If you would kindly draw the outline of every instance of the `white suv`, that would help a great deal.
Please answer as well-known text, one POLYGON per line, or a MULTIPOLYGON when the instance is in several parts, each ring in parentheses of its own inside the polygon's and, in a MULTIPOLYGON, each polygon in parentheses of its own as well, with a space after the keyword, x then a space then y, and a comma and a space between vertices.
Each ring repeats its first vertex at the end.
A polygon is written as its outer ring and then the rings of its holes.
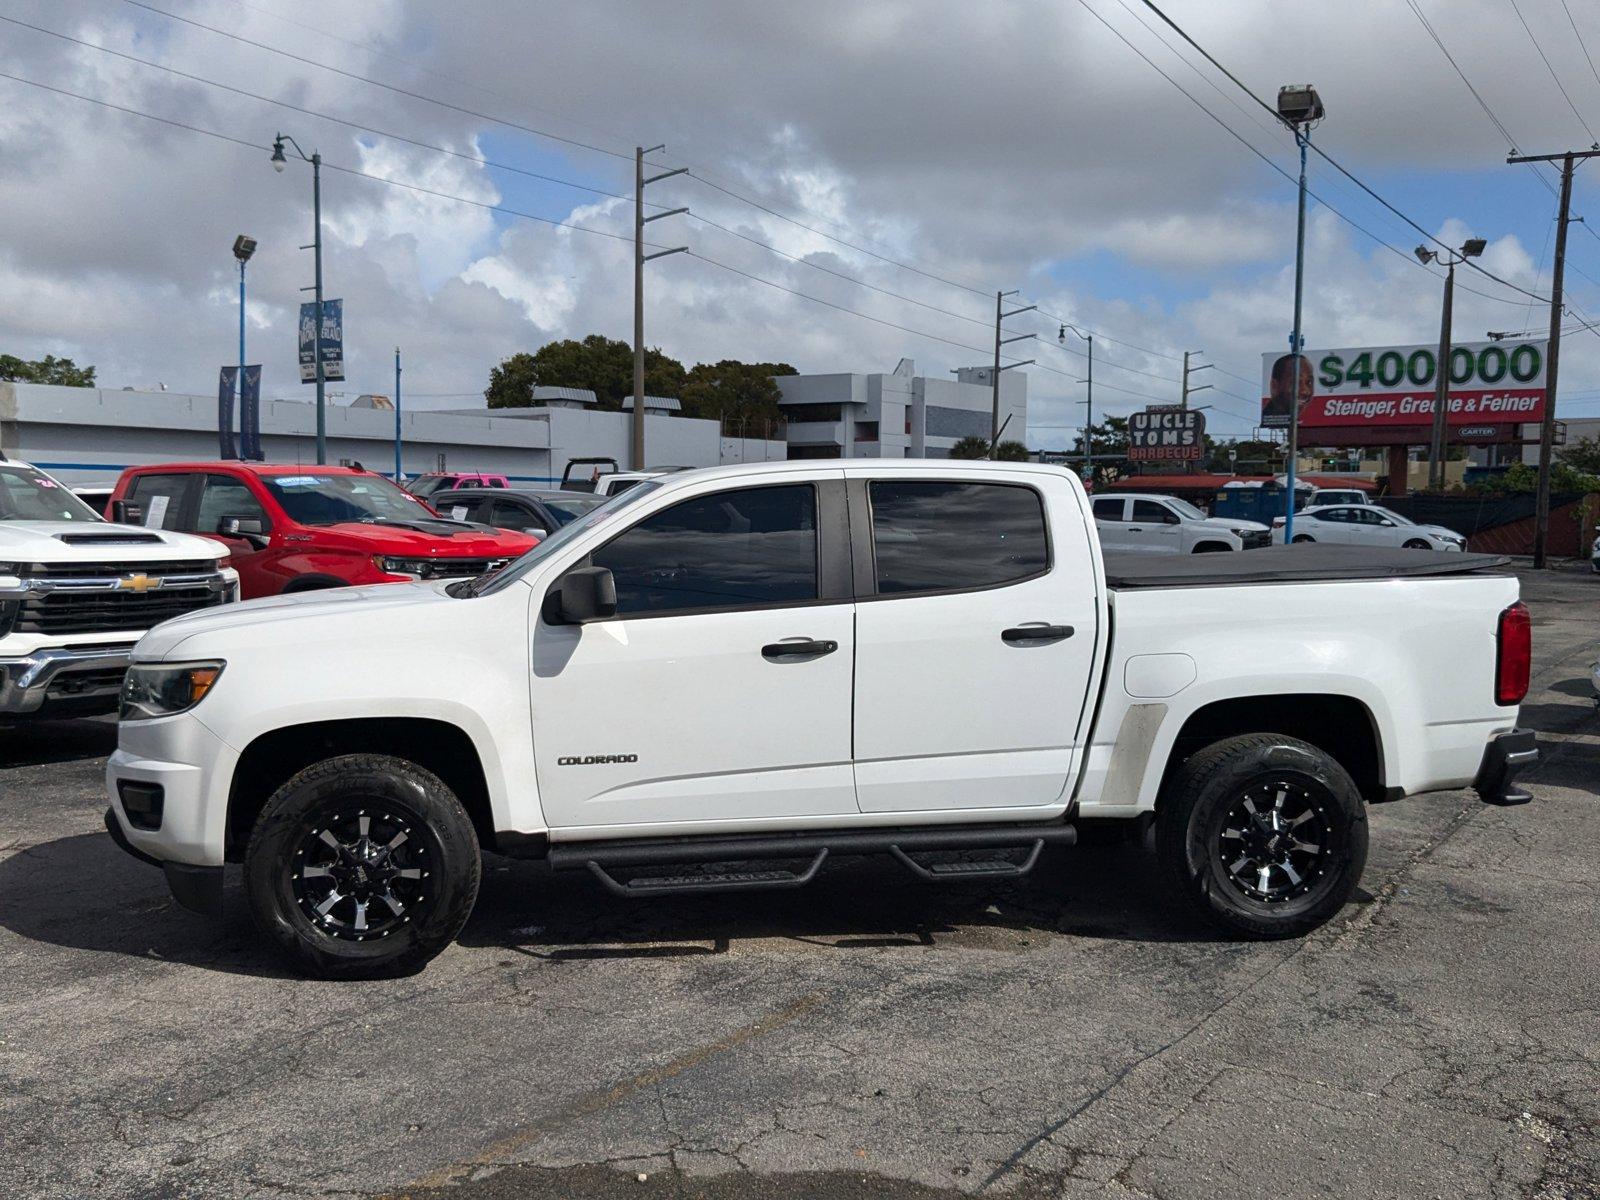
POLYGON ((1125 494, 1112 493, 1095 496, 1091 503, 1101 546, 1108 551, 1159 554, 1178 554, 1232 551, 1264 547, 1272 541, 1269 527, 1253 521, 1209 517, 1204 511, 1186 501, 1170 495, 1125 494))

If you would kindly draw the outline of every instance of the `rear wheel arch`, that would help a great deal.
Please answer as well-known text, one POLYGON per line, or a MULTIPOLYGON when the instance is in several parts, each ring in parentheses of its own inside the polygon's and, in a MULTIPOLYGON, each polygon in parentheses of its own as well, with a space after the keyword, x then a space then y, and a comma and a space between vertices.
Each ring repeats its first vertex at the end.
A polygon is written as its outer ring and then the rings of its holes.
POLYGON ((224 849, 226 861, 241 861, 256 819, 274 792, 299 772, 316 763, 348 754, 388 755, 414 764, 437 776, 450 788, 470 817, 481 846, 495 847, 495 825, 483 759, 471 736, 459 726, 436 718, 375 717, 340 719, 293 725, 260 734, 246 747, 235 766, 229 792, 224 849))
POLYGON ((1233 736, 1271 732, 1303 741, 1325 752, 1344 768, 1368 803, 1387 799, 1383 741, 1378 723, 1368 704, 1353 696, 1337 693, 1290 693, 1247 696, 1217 700, 1202 706, 1186 718, 1169 749, 1157 795, 1158 813, 1167 795, 1171 779, 1185 762, 1210 746, 1233 736))

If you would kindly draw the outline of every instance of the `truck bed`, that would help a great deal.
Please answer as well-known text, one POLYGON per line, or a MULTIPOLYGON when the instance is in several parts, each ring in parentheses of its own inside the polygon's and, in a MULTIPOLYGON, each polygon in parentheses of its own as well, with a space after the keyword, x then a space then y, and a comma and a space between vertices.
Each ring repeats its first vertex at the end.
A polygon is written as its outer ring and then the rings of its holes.
POLYGON ((1311 543, 1238 552, 1179 555, 1136 554, 1108 552, 1103 555, 1108 586, 1114 591, 1329 581, 1366 580, 1471 574, 1503 567, 1511 561, 1505 556, 1311 543))

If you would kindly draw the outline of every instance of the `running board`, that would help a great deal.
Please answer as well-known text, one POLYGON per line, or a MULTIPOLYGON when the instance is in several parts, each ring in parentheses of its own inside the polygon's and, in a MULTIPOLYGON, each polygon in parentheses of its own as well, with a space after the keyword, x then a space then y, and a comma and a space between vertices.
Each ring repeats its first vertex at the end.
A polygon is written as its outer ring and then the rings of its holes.
POLYGON ((612 894, 631 897, 744 890, 797 888, 811 882, 829 856, 887 853, 924 881, 939 882, 1020 877, 1033 870, 1045 845, 1073 845, 1076 840, 1075 826, 1056 821, 1032 824, 839 830, 796 834, 763 834, 626 841, 618 840, 550 845, 547 857, 553 869, 586 869, 612 894), (614 872, 619 869, 764 862, 792 858, 810 860, 802 869, 731 870, 720 872, 666 873, 621 881, 614 872), (1020 863, 1003 859, 925 864, 910 857, 914 854, 955 851, 1016 849, 1028 852, 1020 863))

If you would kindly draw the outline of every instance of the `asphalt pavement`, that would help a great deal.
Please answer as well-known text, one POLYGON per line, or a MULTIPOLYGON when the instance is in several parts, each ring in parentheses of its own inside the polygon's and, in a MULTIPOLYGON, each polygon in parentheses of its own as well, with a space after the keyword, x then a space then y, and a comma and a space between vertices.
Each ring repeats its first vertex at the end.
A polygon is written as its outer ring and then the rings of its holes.
POLYGON ((1600 652, 1600 581, 1585 570, 1524 576, 1535 628, 1535 679, 1523 720, 1542 734, 1531 806, 1499 810, 1459 792, 1375 807, 1365 888, 1337 920, 1301 942, 1229 942, 1165 899, 1150 855, 1135 845, 1055 850, 1025 882, 928 888, 883 861, 846 862, 801 892, 633 903, 537 864, 489 858, 479 906, 461 940, 416 978, 372 984, 319 984, 286 974, 253 934, 236 889, 220 925, 176 907, 158 872, 121 854, 102 830, 101 770, 116 736, 109 722, 68 722, 0 734, 0 1198, 454 1197, 952 1197, 1515 1197, 1556 1200, 1600 1197, 1600 722, 1588 697, 1587 666, 1600 652))

